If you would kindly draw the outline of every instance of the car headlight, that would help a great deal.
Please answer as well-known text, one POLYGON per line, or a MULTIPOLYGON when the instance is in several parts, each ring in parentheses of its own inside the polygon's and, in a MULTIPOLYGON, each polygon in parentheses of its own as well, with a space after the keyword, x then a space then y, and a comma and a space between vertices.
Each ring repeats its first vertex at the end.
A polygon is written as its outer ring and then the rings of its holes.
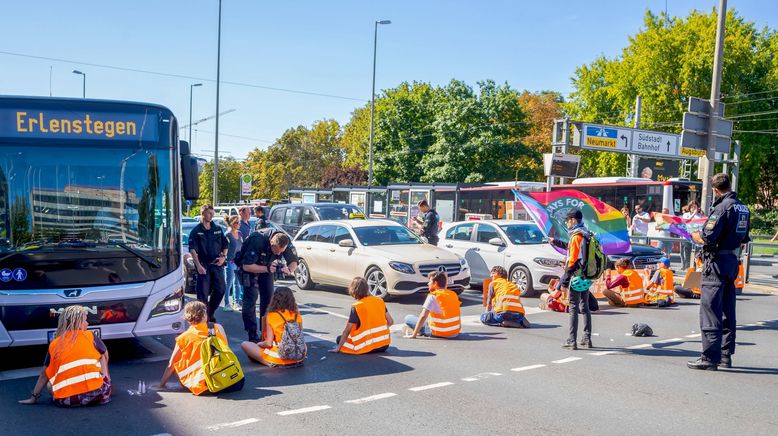
POLYGON ((412 274, 416 273, 412 265, 405 263, 391 261, 393 262, 389 262, 389 266, 393 269, 399 272, 407 274, 412 274))
POLYGON ((461 257, 459 262, 462 270, 468 269, 468 265, 467 261, 463 258, 462 259, 461 257))
POLYGON ((630 256, 614 255, 608 255, 607 258, 609 261, 614 262, 615 262, 623 258, 627 258, 630 256))
POLYGON ((172 293, 168 295, 158 303, 151 312, 148 319, 158 316, 180 312, 183 306, 183 302, 184 288, 179 288, 172 293))
POLYGON ((533 259, 534 262, 540 265, 550 267, 561 267, 563 263, 561 260, 555 259, 538 257, 533 259))

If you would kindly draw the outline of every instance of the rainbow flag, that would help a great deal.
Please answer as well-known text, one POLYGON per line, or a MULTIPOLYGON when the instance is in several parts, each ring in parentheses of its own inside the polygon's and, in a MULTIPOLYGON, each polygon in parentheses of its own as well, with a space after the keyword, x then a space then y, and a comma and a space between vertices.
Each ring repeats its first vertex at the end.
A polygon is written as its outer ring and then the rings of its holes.
POLYGON ((707 218, 696 218, 686 221, 682 217, 668 214, 654 213, 653 217, 659 230, 664 230, 681 237, 691 240, 691 233, 695 231, 700 231, 707 220, 707 218))
POLYGON ((564 217, 570 209, 581 209, 586 227, 598 237, 603 250, 604 254, 622 254, 632 251, 625 218, 617 209, 597 199, 576 190, 562 190, 550 192, 532 192, 528 194, 523 194, 514 190, 514 194, 534 221, 547 237, 552 237, 566 243, 569 239, 564 217))

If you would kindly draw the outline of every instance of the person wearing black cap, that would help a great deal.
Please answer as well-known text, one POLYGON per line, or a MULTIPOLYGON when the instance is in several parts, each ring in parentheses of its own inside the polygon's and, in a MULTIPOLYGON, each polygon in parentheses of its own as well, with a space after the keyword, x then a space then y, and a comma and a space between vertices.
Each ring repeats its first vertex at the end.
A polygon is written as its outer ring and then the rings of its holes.
POLYGON ((686 363, 689 368, 700 370, 716 370, 720 367, 730 368, 732 364, 731 357, 735 352, 736 321, 736 294, 735 281, 738 275, 739 264, 737 250, 744 244, 750 241, 750 212, 747 206, 738 199, 736 193, 731 191, 731 183, 727 174, 722 173, 712 176, 711 185, 717 198, 713 205, 713 209, 702 230, 693 232, 692 239, 697 243, 703 245, 703 266, 701 284, 700 319, 702 338, 702 355, 698 360, 686 363))
POLYGON ((583 265, 583 250, 585 246, 585 240, 592 237, 584 225, 582 212, 578 209, 572 209, 567 212, 565 221, 570 238, 567 244, 550 237, 549 242, 556 246, 567 249, 567 258, 563 275, 560 280, 560 287, 562 291, 567 291, 569 296, 569 309, 570 319, 569 336, 562 347, 577 350, 578 316, 579 310, 584 316, 584 334, 580 344, 583 348, 592 348, 591 335, 592 329, 591 315, 589 303, 589 289, 581 290, 574 288, 570 293, 571 283, 585 283, 585 279, 576 276, 583 265))

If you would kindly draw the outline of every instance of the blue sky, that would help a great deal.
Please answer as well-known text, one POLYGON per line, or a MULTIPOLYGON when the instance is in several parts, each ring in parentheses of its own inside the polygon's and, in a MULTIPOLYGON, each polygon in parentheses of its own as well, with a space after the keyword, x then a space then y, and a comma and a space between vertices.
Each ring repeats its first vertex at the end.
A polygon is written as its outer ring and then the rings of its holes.
MULTIPOLYGON (((379 27, 377 90, 413 80, 444 84, 455 77, 471 84, 484 79, 506 82, 516 89, 571 91, 570 78, 576 67, 600 55, 615 56, 628 42, 628 36, 640 30, 645 10, 668 10, 671 15, 686 15, 691 9, 710 10, 718 0, 496 1, 407 1, 291 1, 223 0, 222 33, 222 80, 347 97, 334 98, 222 84, 220 110, 236 109, 220 119, 220 149, 239 159, 257 146, 265 148, 287 128, 331 117, 345 124, 354 108, 370 98, 374 20, 389 19, 393 24, 379 27)), ((188 121, 189 85, 197 80, 110 69, 82 64, 99 64, 216 80, 217 0, 49 1, 5 1, 0 18, 0 51, 68 60, 63 62, 0 54, 0 94, 49 95, 50 67, 53 96, 81 97, 81 77, 71 73, 74 68, 87 73, 87 97, 155 102, 170 107, 184 124, 188 121)), ((759 26, 778 26, 778 8, 769 0, 729 0, 729 6, 759 26)), ((194 120, 215 114, 215 82, 207 81, 194 92, 194 120)), ((214 123, 210 121, 199 124, 192 143, 199 154, 213 149, 214 123)))

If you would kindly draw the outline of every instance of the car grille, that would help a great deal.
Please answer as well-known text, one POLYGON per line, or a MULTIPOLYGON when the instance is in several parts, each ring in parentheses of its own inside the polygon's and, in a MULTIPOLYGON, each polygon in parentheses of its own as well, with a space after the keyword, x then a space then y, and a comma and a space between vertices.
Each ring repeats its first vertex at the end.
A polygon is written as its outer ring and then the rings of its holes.
POLYGON ((633 258, 633 262, 635 269, 641 269, 648 268, 652 269, 656 267, 656 265, 661 257, 662 256, 641 256, 633 258))
POLYGON ((419 266, 419 270, 422 275, 426 277, 430 272, 436 271, 440 271, 442 266, 445 270, 448 276, 454 276, 460 273, 461 269, 461 265, 458 263, 446 263, 444 264, 425 264, 419 266))

